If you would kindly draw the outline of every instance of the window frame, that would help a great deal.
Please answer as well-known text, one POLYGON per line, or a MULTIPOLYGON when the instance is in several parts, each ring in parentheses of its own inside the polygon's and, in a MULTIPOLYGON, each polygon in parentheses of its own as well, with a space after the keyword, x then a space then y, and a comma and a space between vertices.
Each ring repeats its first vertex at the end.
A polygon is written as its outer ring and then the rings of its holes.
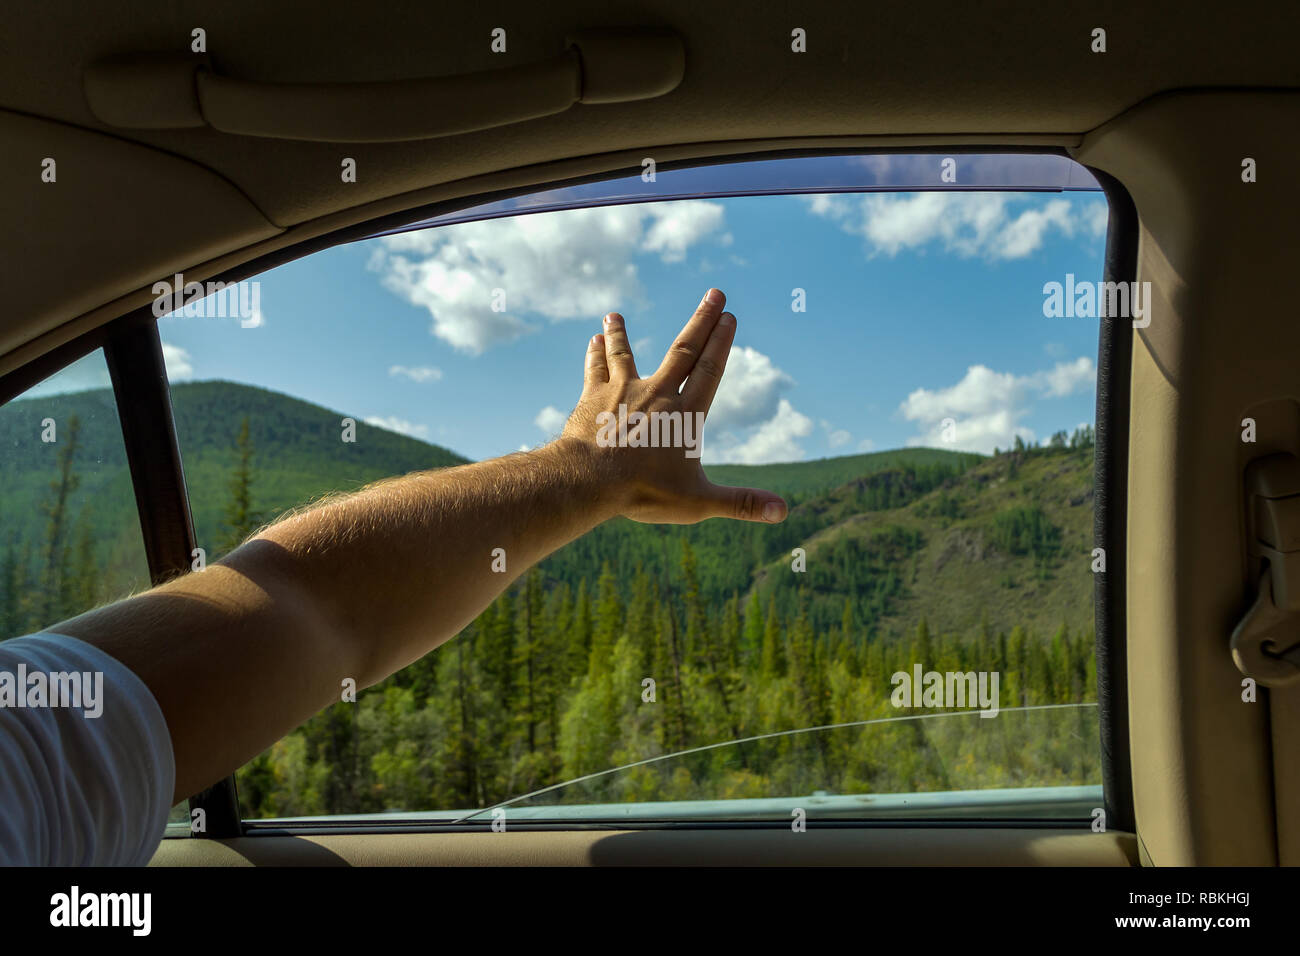
MULTIPOLYGON (((195 537, 156 315, 147 305, 70 340, 0 378, 0 405, 5 403, 101 346, 109 368, 153 584, 189 570, 195 537)), ((1094 545, 1106 550, 1107 572, 1094 575, 1094 608, 1103 796, 1108 829, 1131 831, 1134 825, 1127 691, 1126 581, 1127 475, 1132 328, 1127 320, 1100 319, 1094 463, 1094 545)), ((205 279, 228 283, 241 282, 308 255, 477 207, 558 189, 641 175, 640 167, 619 166, 600 173, 443 200, 361 222, 267 253, 205 279)), ((369 833, 482 831, 490 824, 414 825, 395 816, 392 824, 321 820, 259 822, 241 820, 234 774, 189 798, 190 809, 205 811, 206 832, 194 833, 185 824, 168 826, 168 835, 216 839, 255 835, 278 836, 320 833, 369 833)), ((660 171, 775 160, 843 155, 1052 155, 1078 162, 1063 147, 989 146, 813 149, 785 149, 663 162, 660 171)), ((1138 216, 1130 194, 1117 179, 1098 169, 1080 164, 1098 181, 1107 200, 1109 217, 1104 257, 1104 281, 1129 283, 1137 278, 1138 216)), ((1060 827, 1060 820, 887 819, 819 821, 817 827, 1060 827)), ((719 822, 663 822, 636 826, 743 829, 772 826, 761 821, 719 822)), ((611 824, 574 822, 524 824, 522 828, 542 830, 608 829, 611 824)), ((961 191, 998 191, 996 187, 965 186, 961 191)), ((1019 191, 1065 192, 1039 187, 1019 191)), ((714 192, 702 192, 693 198, 714 198, 714 192)), ((909 188, 909 192, 949 190, 909 188)))

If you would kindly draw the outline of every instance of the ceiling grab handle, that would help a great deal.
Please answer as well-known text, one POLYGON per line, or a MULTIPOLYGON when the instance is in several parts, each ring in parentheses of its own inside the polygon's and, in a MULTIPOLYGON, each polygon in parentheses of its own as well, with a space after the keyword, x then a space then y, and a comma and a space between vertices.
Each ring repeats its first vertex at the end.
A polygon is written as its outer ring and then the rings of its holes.
POLYGON ((1267 687, 1280 687, 1300 681, 1300 459, 1288 453, 1270 455, 1249 464, 1246 474, 1248 548, 1256 566, 1263 562, 1256 599, 1233 631, 1229 648, 1240 672, 1267 687))
POLYGON ((684 45, 677 34, 655 28, 581 31, 569 37, 561 54, 539 62, 457 75, 358 83, 266 83, 217 74, 204 56, 141 54, 103 60, 86 67, 83 81, 88 105, 98 119, 113 127, 143 129, 209 128, 232 134, 295 141, 369 143, 421 140, 498 127, 564 112, 574 105, 627 102, 660 97, 679 86, 685 71, 684 45))

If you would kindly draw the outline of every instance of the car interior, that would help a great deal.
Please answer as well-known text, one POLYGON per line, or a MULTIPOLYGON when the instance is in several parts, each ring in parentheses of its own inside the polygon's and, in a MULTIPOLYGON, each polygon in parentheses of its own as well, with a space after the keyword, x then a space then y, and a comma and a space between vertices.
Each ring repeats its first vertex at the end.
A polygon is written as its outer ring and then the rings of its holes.
MULTIPOLYGON (((535 749, 533 717, 462 787, 451 756, 401 759, 454 724, 436 705, 458 647, 489 649, 503 609, 370 695, 369 709, 326 713, 253 764, 178 806, 152 866, 849 866, 1272 867, 1300 864, 1300 595, 1287 572, 1300 564, 1300 324, 1283 281, 1296 261, 1300 186, 1289 167, 1300 150, 1300 7, 1195 3, 794 5, 764 0, 732 8, 684 2, 376 6, 324 0, 302 9, 179 0, 140 15, 130 3, 28 5, 8 11, 0 70, 4 318, 0 320, 4 639, 177 575, 293 505, 390 474, 515 451, 521 438, 478 444, 443 432, 493 379, 525 390, 528 343, 623 304, 635 339, 635 303, 568 306, 565 269, 611 262, 622 229, 637 230, 637 280, 655 304, 706 254, 738 271, 761 254, 787 324, 743 357, 760 380, 817 391, 817 372, 797 373, 800 337, 859 322, 858 379, 885 374, 885 342, 915 316, 945 311, 971 338, 917 328, 913 369, 960 361, 952 375, 915 374, 889 398, 924 435, 856 445, 861 457, 896 449, 916 454, 850 470, 848 433, 801 455, 833 478, 768 472, 810 516, 799 539, 604 537, 517 584, 508 613, 532 629, 535 606, 558 635, 579 583, 595 605, 597 641, 567 672, 535 749), (564 710, 617 668, 640 599, 656 633, 735 635, 736 674, 762 672, 763 629, 745 609, 781 608, 789 681, 800 679, 805 596, 812 667, 836 688, 876 665, 910 674, 922 601, 939 648, 990 608, 990 632, 1019 633, 1072 677, 1019 684, 998 718, 891 725, 886 686, 879 710, 775 713, 676 736, 628 717, 602 756, 582 756, 582 712, 564 710), (938 390, 975 366, 1019 370, 1002 350, 1036 336, 1086 336, 1075 395, 1089 404, 1050 445, 1009 431, 945 452, 938 390), (795 219, 871 274, 915 268, 913 288, 887 313, 869 308, 876 285, 835 264, 804 282, 795 219), (1042 297, 1068 270, 1142 297, 1144 310, 1050 319, 1042 297), (325 277, 347 271, 411 313, 438 356, 435 370, 385 330, 398 318, 348 315, 352 292, 325 277), (267 317, 179 319, 158 295, 258 285, 267 317), (462 313, 430 286, 447 263, 477 269, 524 306, 462 313), (301 444, 346 413, 383 457, 336 467, 301 444), (410 408, 364 408, 361 366, 381 340, 380 379, 419 387, 425 425, 409 425, 410 408), (536 257, 539 291, 516 292, 530 223, 567 223, 576 253, 536 257), (980 208, 1061 243, 1059 260, 985 243, 980 208), (939 197, 926 255, 885 229, 923 196, 939 197), (600 645, 601 560, 611 561, 628 624, 600 645), (85 501, 79 532, 41 503, 77 466, 85 501), (993 278, 969 280, 971 321, 926 299, 967 266, 993 278), (228 488, 251 462, 256 515, 226 520, 228 488), (94 587, 51 575, 57 548, 101 575, 94 587), (1010 518, 979 510, 1002 482, 1022 483, 1010 518), (70 434, 83 463, 40 442, 47 417, 70 434), (809 594, 783 582, 793 549, 807 549, 809 594), (982 775, 969 759, 1039 750, 982 775), (976 316, 1000 310, 1020 322, 980 332, 976 316), (891 775, 876 764, 912 749, 917 765, 891 775), (887 506, 861 503, 894 480, 906 486, 887 506), (835 287, 836 314, 816 316, 818 291, 835 287), (808 323, 790 305, 792 287, 807 288, 808 323), (360 744, 390 708, 384 744, 360 744), (812 565, 833 554, 834 581, 812 565)), ((786 466, 788 444, 761 457, 740 439, 719 470, 786 466)), ((1067 387, 1027 365, 1007 387, 1052 398, 1067 387)), ((823 426, 776 401, 771 406, 807 450, 823 426)), ((700 679, 697 701, 757 686, 700 679)), ((962 672, 996 636, 950 650, 962 672)), ((685 312, 711 280, 704 265, 689 276, 685 312)), ((511 679, 540 659, 517 643, 511 679)), ((493 730, 457 728, 486 753, 493 730)), ((738 285, 726 287, 745 333, 738 285)))

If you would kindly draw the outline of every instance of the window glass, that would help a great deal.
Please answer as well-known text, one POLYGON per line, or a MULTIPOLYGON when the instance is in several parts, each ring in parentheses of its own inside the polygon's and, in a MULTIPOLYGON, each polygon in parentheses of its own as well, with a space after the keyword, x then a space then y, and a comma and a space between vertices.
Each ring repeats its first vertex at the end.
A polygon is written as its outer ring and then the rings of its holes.
POLYGON ((1098 299, 1080 291, 1101 281, 1108 207, 1100 191, 1011 191, 997 177, 997 157, 979 158, 998 191, 872 191, 682 199, 518 214, 509 210, 344 245, 277 268, 229 295, 238 308, 197 307, 159 320, 199 542, 214 557, 286 509, 390 475, 494 456, 543 443, 559 432, 580 390, 584 346, 607 310, 624 314, 641 370, 652 370, 708 286, 724 289, 740 330, 708 424, 703 460, 714 481, 767 487, 786 495, 792 513, 777 527, 712 520, 686 529, 610 521, 530 571, 457 638, 375 687, 318 715, 239 771, 239 797, 247 818, 394 813, 431 820, 488 819, 491 806, 534 819, 772 819, 925 815, 1086 817, 1101 801, 1093 626, 1092 493, 1098 299))
POLYGON ((0 486, 3 490, 3 537, 0 541, 0 636, 6 639, 30 633, 148 587, 149 577, 138 514, 119 421, 103 354, 98 349, 0 408, 0 486))
MULTIPOLYGON (((138 511, 115 401, 103 352, 96 349, 0 408, 0 488, 5 489, 0 512, 4 533, 0 549, 0 639, 9 639, 42 630, 85 611, 148 589, 150 580, 138 511)), ((173 808, 168 822, 188 834, 189 812, 184 802, 173 808)))

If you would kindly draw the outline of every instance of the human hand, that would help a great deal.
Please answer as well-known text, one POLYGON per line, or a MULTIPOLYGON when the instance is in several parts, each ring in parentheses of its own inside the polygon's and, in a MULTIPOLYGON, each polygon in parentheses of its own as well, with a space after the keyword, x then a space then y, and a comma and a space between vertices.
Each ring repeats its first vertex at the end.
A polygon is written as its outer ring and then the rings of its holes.
POLYGON ((701 430, 722 376, 736 331, 736 317, 723 309, 725 297, 718 289, 710 289, 667 353, 658 370, 643 379, 638 374, 622 316, 613 312, 604 317, 604 332, 589 340, 582 395, 559 440, 578 449, 594 463, 615 512, 641 522, 687 524, 715 517, 771 523, 783 521, 788 509, 782 497, 764 490, 722 486, 709 481, 700 463, 701 430))

